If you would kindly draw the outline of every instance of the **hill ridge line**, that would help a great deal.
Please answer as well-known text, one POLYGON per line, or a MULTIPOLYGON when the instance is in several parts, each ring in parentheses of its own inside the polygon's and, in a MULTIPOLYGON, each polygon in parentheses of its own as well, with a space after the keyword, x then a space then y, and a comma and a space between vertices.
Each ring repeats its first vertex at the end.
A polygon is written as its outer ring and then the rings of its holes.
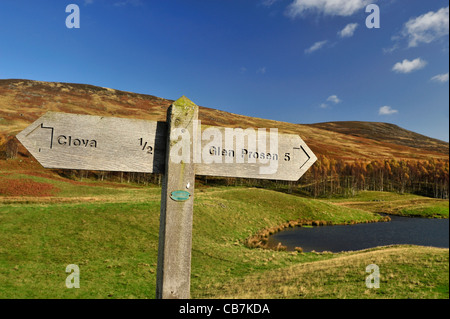
MULTIPOLYGON (((280 133, 299 135, 310 147, 314 153, 336 159, 351 160, 363 159, 368 160, 397 158, 414 160, 448 159, 449 143, 432 138, 401 128, 395 124, 379 122, 349 121, 327 122, 308 124, 298 124, 254 117, 232 113, 207 107, 200 106, 199 118, 205 126, 218 126, 252 128, 267 128, 276 127, 280 133), (386 126, 391 129, 385 131, 386 126)), ((18 79, 0 79, 0 148, 10 138, 48 111, 153 120, 165 121, 167 109, 173 101, 147 94, 125 91, 88 84, 61 82, 52 82, 18 79)))

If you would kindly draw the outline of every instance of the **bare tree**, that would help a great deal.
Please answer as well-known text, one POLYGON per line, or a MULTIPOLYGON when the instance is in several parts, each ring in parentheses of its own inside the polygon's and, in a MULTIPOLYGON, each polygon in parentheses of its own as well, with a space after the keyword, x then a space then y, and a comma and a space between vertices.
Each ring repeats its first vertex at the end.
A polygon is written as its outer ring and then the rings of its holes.
POLYGON ((6 159, 13 159, 17 157, 18 151, 18 143, 15 137, 10 139, 9 139, 7 143, 6 144, 6 159))

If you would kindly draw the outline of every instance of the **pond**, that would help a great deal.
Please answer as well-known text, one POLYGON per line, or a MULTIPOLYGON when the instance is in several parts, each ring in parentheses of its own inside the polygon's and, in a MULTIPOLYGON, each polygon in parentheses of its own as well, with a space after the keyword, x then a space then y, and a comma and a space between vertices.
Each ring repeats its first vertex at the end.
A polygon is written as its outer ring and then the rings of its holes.
POLYGON ((375 223, 348 225, 322 226, 309 228, 307 227, 297 227, 284 230, 269 237, 269 246, 275 246, 280 242, 290 250, 294 250, 295 247, 301 247, 305 253, 313 250, 317 252, 328 251, 335 252, 359 250, 380 246, 396 244, 408 244, 449 248, 449 219, 410 218, 412 217, 390 216, 392 221, 375 223))

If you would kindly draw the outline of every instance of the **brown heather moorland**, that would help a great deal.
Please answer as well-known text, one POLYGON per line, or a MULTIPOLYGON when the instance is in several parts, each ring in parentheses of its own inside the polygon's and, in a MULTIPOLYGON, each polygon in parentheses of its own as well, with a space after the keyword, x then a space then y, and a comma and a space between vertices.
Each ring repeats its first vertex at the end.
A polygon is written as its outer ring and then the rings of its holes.
MULTIPOLYGON (((449 147, 448 143, 408 131, 391 124, 371 122, 345 122, 323 123, 309 125, 303 124, 295 124, 251 117, 235 114, 200 106, 199 118, 203 125, 250 128, 278 128, 279 132, 297 134, 308 144, 315 154, 338 160, 352 161, 360 159, 369 160, 401 159, 408 160, 448 159, 449 147)), ((0 146, 48 111, 107 116, 165 121, 167 107, 174 101, 153 96, 82 84, 44 82, 27 80, 9 79, 0 81, 0 146)))
MULTIPOLYGON (((200 106, 199 118, 204 128, 209 125, 231 127, 252 128, 278 128, 279 132, 299 135, 318 156, 318 161, 301 180, 303 191, 312 196, 348 195, 360 190, 410 192, 433 197, 448 198, 449 143, 409 131, 392 124, 375 122, 337 122, 310 124, 295 124, 240 115, 200 106)), ((35 172, 43 170, 15 138, 17 134, 48 111, 58 112, 164 121, 167 109, 173 101, 153 96, 82 84, 44 82, 27 80, 10 79, 0 81, 0 170, 4 172, 21 171, 35 172), (20 161, 4 161, 9 158, 16 158, 20 161)), ((159 178, 123 173, 119 176, 105 172, 98 173, 94 176, 101 180, 134 181, 140 183, 156 182, 159 178)), ((90 172, 66 173, 75 177, 89 177, 90 172)), ((236 183, 233 179, 227 179, 227 185, 236 183)), ((258 185, 261 181, 251 181, 251 185, 258 185)))

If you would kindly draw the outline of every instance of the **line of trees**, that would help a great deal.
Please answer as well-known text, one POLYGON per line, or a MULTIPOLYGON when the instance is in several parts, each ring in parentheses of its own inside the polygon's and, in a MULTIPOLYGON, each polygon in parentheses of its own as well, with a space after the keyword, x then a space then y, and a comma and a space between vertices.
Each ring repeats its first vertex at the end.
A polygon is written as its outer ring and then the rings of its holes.
POLYGON ((358 191, 364 190, 385 191, 391 191, 403 193, 412 193, 419 194, 431 197, 448 199, 449 195, 449 161, 437 159, 423 160, 396 160, 396 159, 368 161, 359 160, 352 162, 332 159, 319 155, 318 160, 301 179, 297 185, 315 197, 334 195, 353 195, 358 191))
MULTIPOLYGON (((323 155, 318 155, 318 159, 298 182, 288 182, 233 178, 215 178, 198 176, 197 180, 205 184, 239 185, 272 187, 287 186, 289 192, 296 189, 315 197, 336 196, 336 195, 351 196, 362 190, 389 191, 404 193, 413 193, 431 197, 449 199, 449 159, 409 160, 390 159, 369 161, 365 160, 347 161, 330 158, 323 155)), ((93 178, 103 181, 115 181, 129 183, 161 185, 161 175, 144 173, 110 172, 99 172, 68 170, 59 170, 58 174, 74 179, 85 179, 93 178)), ((6 141, 2 148, 6 159, 12 159, 18 156, 18 141, 14 138, 6 141)))
MULTIPOLYGON (((447 199, 449 198, 449 161, 437 159, 423 160, 395 160, 397 159, 366 161, 362 160, 350 161, 336 160, 319 154, 317 161, 298 182, 273 181, 254 179, 228 178, 197 176, 197 180, 203 184, 213 185, 217 184, 230 186, 239 185, 262 187, 283 187, 289 191, 298 190, 315 197, 340 196, 354 196, 359 191, 369 190, 419 194, 424 196, 447 199)), ((100 180, 111 180, 130 183, 147 184, 156 184, 161 185, 161 174, 109 172, 66 171, 65 175, 74 178, 96 178, 100 180)))

